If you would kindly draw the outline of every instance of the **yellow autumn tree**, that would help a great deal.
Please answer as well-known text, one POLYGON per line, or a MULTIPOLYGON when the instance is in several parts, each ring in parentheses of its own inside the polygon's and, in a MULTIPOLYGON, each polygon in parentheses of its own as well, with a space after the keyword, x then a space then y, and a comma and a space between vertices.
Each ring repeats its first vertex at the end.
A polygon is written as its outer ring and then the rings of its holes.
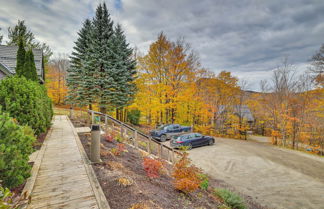
POLYGON ((50 63, 45 67, 47 68, 45 76, 46 85, 48 92, 49 97, 51 98, 55 105, 60 105, 64 104, 67 93, 66 79, 67 69, 69 66, 69 61, 67 57, 68 56, 61 55, 60 56, 50 61, 50 63))
POLYGON ((135 98, 134 103, 130 108, 137 107, 145 118, 145 123, 150 124, 172 123, 176 122, 188 124, 192 123, 194 119, 194 112, 198 109, 196 105, 200 105, 200 101, 194 98, 196 91, 196 82, 199 77, 204 71, 201 67, 197 57, 193 52, 189 45, 182 39, 180 39, 175 42, 170 41, 163 33, 159 33, 158 40, 151 44, 148 54, 138 58, 138 75, 137 84, 138 92, 135 98))

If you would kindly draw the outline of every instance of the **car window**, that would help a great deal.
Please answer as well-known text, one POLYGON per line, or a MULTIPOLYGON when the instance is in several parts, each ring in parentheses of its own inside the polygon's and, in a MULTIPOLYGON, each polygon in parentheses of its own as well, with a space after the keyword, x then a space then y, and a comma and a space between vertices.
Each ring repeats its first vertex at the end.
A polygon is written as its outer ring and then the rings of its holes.
POLYGON ((201 134, 197 133, 194 134, 196 138, 201 138, 203 136, 201 134))
POLYGON ((179 129, 181 127, 179 125, 175 125, 174 124, 173 129, 179 129))
POLYGON ((181 136, 177 137, 176 141, 183 141, 187 140, 186 135, 181 136))
POLYGON ((157 128, 159 130, 164 130, 169 126, 167 125, 162 125, 157 128))

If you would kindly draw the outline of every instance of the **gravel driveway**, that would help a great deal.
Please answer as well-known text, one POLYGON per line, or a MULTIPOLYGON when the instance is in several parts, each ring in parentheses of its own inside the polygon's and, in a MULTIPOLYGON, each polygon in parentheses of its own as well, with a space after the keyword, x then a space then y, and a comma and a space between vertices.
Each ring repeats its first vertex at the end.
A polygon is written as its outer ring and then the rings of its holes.
POLYGON ((262 205, 272 208, 293 209, 324 209, 324 158, 311 155, 296 151, 278 148, 267 144, 249 141, 216 138, 216 145, 197 148, 190 151, 190 156, 194 163, 210 175, 216 178, 224 181, 239 191, 246 195, 252 196, 254 200, 262 205))

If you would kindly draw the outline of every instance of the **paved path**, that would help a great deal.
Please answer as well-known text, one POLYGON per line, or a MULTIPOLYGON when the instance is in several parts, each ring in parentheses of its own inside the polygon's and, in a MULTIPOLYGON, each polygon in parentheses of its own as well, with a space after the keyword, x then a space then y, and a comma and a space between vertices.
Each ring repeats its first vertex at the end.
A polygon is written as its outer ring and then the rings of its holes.
POLYGON ((204 169, 207 173, 216 178, 224 181, 233 186, 244 194, 249 195, 256 201, 271 208, 290 209, 324 209, 324 158, 292 150, 278 148, 267 144, 250 141, 216 138, 216 145, 196 148, 190 151, 190 157, 196 165, 204 169))
POLYGON ((56 209, 61 208, 78 209, 87 208, 87 209, 94 208, 92 209, 100 208, 100 198, 96 196, 98 192, 98 188, 94 187, 93 181, 89 167, 85 162, 83 154, 84 150, 80 149, 80 145, 78 137, 73 126, 66 116, 55 116, 51 130, 45 141, 41 152, 43 153, 35 183, 31 193, 31 202, 28 208, 32 209, 43 208, 47 208, 56 209))

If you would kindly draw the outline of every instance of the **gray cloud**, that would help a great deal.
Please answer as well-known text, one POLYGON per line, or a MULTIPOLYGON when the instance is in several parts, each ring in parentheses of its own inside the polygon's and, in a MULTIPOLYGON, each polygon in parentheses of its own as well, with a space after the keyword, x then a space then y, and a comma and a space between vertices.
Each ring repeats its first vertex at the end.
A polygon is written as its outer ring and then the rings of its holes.
MULTIPOLYGON (((121 23, 131 44, 138 47, 142 52, 146 52, 149 46, 156 38, 159 31, 164 31, 172 41, 180 37, 184 37, 200 55, 203 66, 216 72, 227 70, 238 76, 251 82, 251 88, 257 89, 259 80, 267 78, 275 67, 281 62, 283 58, 288 56, 291 63, 297 66, 300 71, 305 70, 309 59, 323 42, 324 26, 324 1, 318 0, 300 0, 290 1, 274 0, 270 1, 262 0, 204 0, 200 1, 192 0, 142 0, 138 1, 132 0, 111 0, 106 2, 114 20, 121 23)), ((9 26, 14 25, 18 19, 25 19, 28 25, 39 40, 47 42, 56 52, 70 53, 76 38, 76 34, 85 18, 93 16, 96 5, 102 1, 84 0, 73 1, 63 0, 54 0, 10 1, 0 0, 0 26, 4 30, 9 26)))

